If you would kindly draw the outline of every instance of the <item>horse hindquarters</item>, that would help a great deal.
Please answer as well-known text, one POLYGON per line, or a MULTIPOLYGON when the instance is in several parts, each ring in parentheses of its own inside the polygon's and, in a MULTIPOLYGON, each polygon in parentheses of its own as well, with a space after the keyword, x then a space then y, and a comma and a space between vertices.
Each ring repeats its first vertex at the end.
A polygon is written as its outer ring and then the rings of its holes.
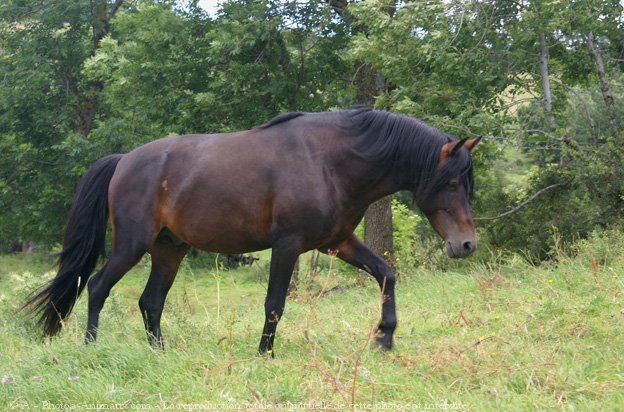
POLYGON ((105 302, 113 286, 135 265, 150 248, 155 240, 157 227, 154 221, 156 206, 157 185, 141 179, 139 172, 141 163, 137 162, 132 156, 126 155, 120 163, 111 181, 109 191, 110 203, 109 207, 112 223, 112 250, 110 258, 101 270, 91 278, 88 284, 89 294, 87 331, 85 337, 85 342, 95 341, 99 322, 99 316, 105 302))

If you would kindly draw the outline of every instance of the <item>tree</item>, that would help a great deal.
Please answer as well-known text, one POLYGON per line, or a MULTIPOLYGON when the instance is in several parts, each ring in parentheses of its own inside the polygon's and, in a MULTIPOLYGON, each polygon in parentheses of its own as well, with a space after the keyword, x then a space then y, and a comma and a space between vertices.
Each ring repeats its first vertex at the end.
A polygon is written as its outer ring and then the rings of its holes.
POLYGON ((281 112, 291 110, 318 110, 337 104, 345 93, 343 75, 346 65, 341 57, 345 42, 341 29, 324 10, 294 5, 294 9, 278 3, 251 0, 225 3, 215 20, 203 16, 181 15, 166 4, 142 4, 121 15, 113 22, 112 35, 103 41, 103 46, 87 65, 88 75, 106 83, 104 98, 108 113, 95 132, 106 139, 116 135, 124 136, 128 144, 148 141, 167 134, 228 131, 250 128, 262 123, 281 112))
MULTIPOLYGON (((528 241, 541 257, 548 248, 544 225, 557 225, 567 237, 624 217, 620 171, 623 160, 621 118, 624 114, 620 90, 624 65, 624 13, 619 0, 589 0, 581 2, 518 0, 485 1, 439 0, 419 2, 324 0, 289 2, 278 0, 233 0, 224 2, 215 18, 205 15, 195 1, 153 0, 54 0, 6 0, 0 6, 0 232, 4 245, 31 239, 50 244, 59 240, 75 182, 93 160, 113 152, 125 152, 141 144, 169 134, 230 131, 253 127, 284 111, 317 111, 363 103, 417 117, 457 137, 487 136, 475 155, 476 178, 475 215, 495 215, 545 187, 561 183, 570 199, 564 201, 556 188, 502 222, 487 224, 489 236, 497 245, 520 246, 528 241), (516 180, 522 182, 506 188, 507 161, 503 156, 518 144, 525 162, 539 166, 516 180), (503 166, 492 167, 497 157, 503 166)), ((390 202, 388 198, 370 208, 365 220, 367 243, 380 255, 392 249, 390 202)))
POLYGON ((548 66, 549 54, 548 47, 544 33, 538 33, 540 49, 539 56, 540 74, 543 91, 544 106, 548 114, 547 116, 549 129, 553 130, 556 126, 554 117, 552 115, 552 96, 550 84, 550 80, 548 66))
POLYGON ((33 239, 46 241, 59 238, 62 222, 75 178, 83 171, 81 149, 97 104, 97 89, 82 75, 82 64, 99 45, 99 38, 106 33, 107 23, 121 8, 123 1, 107 2, 70 1, 44 2, 29 0, 9 0, 0 5, 0 70, 3 80, 0 84, 0 131, 1 141, 0 162, 2 169, 0 180, 0 205, 3 217, 0 222, 3 239, 9 242, 33 239))
POLYGON ((587 36, 588 47, 595 63, 600 85, 600 89, 604 100, 608 115, 608 123, 611 130, 612 137, 617 140, 619 140, 619 132, 617 123, 617 119, 615 115, 614 100, 613 93, 607 77, 601 51, 598 48, 594 41, 593 31, 590 31, 587 36))
MULTIPOLYGON (((572 2, 563 7, 564 2, 527 2, 520 10, 520 18, 509 26, 519 44, 513 55, 516 62, 530 61, 532 46, 518 41, 538 32, 545 41, 537 42, 541 57, 545 56, 542 45, 546 43, 549 52, 548 73, 540 78, 549 77, 553 88, 552 112, 545 105, 533 103, 518 110, 518 129, 523 132, 521 139, 523 149, 542 167, 529 171, 525 193, 514 193, 519 203, 531 193, 555 184, 558 188, 536 201, 510 219, 493 223, 490 232, 495 243, 515 247, 528 247, 532 255, 542 259, 548 257, 552 246, 552 236, 544 228, 554 227, 564 240, 586 235, 597 226, 605 226, 620 219, 624 211, 621 166, 624 156, 620 143, 622 132, 615 120, 622 115, 624 108, 619 104, 615 88, 609 87, 612 80, 618 81, 621 63, 606 56, 621 56, 623 11, 620 2, 609 0, 593 0, 585 2, 572 2), (555 120, 556 128, 549 127, 551 118, 555 120)), ((523 76, 538 78, 537 72, 526 67, 518 72, 523 76)))

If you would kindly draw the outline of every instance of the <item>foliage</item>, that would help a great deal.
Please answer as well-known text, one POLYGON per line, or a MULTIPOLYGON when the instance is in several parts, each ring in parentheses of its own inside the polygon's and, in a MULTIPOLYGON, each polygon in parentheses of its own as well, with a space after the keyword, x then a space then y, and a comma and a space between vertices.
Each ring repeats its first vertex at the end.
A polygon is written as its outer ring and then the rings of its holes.
POLYGON ((401 276, 414 268, 416 262, 415 258, 416 256, 415 251, 417 239, 416 227, 421 218, 405 205, 397 200, 392 200, 392 213, 394 256, 395 264, 397 271, 397 275, 401 276))
MULTIPOLYGON (((567 243, 589 235, 595 228, 606 227, 617 223, 624 215, 624 183, 621 165, 624 160, 624 147, 612 137, 608 127, 607 113, 598 85, 588 88, 575 87, 566 94, 566 106, 561 109, 560 125, 556 132, 528 134, 522 143, 523 150, 533 158, 536 165, 527 174, 527 187, 511 187, 505 194, 505 203, 516 204, 523 200, 536 190, 561 182, 562 186, 542 196, 514 215, 487 225, 488 237, 495 245, 524 249, 535 259, 542 259, 552 256, 552 231, 556 230, 567 243), (563 137, 557 138, 556 133, 563 137)), ((542 130, 540 111, 534 105, 519 112, 520 119, 527 124, 527 129, 542 130)), ((617 116, 624 115, 624 95, 621 90, 621 77, 616 77, 614 83, 617 116)))
POLYGON ((90 24, 87 1, 55 2, 35 7, 34 1, 6 1, 0 8, 0 71, 2 79, 0 83, 0 166, 2 170, 0 174, 0 231, 4 243, 29 240, 46 241, 58 240, 71 187, 63 183, 75 180, 75 154, 64 140, 73 134, 78 122, 78 113, 87 83, 80 71, 82 62, 93 50, 90 41, 90 24))
POLYGON ((360 34, 354 37, 351 53, 358 58, 372 62, 375 66, 391 84, 388 92, 378 98, 376 104, 381 107, 391 107, 395 110, 418 117, 455 134, 472 133, 497 133, 493 128, 497 121, 491 110, 498 94, 506 88, 508 75, 506 71, 505 56, 501 51, 500 43, 507 39, 497 35, 495 24, 489 27, 483 19, 502 17, 505 13, 504 8, 479 2, 408 2, 401 6, 393 16, 389 16, 383 7, 387 2, 381 1, 359 2, 355 14, 368 28, 368 35, 360 34))
POLYGON ((314 2, 299 6, 259 0, 227 2, 214 20, 200 12, 194 2, 179 10, 172 1, 129 1, 110 23, 108 34, 94 47, 92 38, 96 23, 91 2, 62 0, 41 9, 37 1, 13 2, 3 6, 0 24, 3 34, 0 50, 0 72, 5 80, 0 84, 0 100, 4 106, 0 118, 0 166, 2 170, 0 181, 0 232, 7 243, 34 240, 46 244, 59 242, 72 192, 78 178, 94 160, 109 153, 124 152, 149 141, 170 134, 229 131, 255 126, 286 110, 319 110, 334 106, 344 106, 349 100, 346 71, 351 68, 343 56, 346 34, 331 10, 314 2), (78 133, 83 109, 94 106, 96 111, 91 129, 86 134, 78 133))
POLYGON ((278 3, 252 0, 225 3, 216 19, 190 18, 179 14, 166 4, 145 2, 114 20, 112 35, 104 41, 101 48, 85 65, 85 72, 91 77, 106 83, 105 98, 109 112, 94 134, 103 139, 121 135, 128 143, 119 145, 118 151, 169 134, 228 131, 253 127, 286 110, 318 110, 338 102, 331 89, 344 66, 339 55, 342 45, 339 34, 334 33, 332 44, 324 37, 328 35, 314 28, 316 24, 332 22, 323 9, 313 14, 310 5, 303 6, 299 21, 289 21, 293 28, 286 26, 288 16, 284 14, 284 6, 278 3))

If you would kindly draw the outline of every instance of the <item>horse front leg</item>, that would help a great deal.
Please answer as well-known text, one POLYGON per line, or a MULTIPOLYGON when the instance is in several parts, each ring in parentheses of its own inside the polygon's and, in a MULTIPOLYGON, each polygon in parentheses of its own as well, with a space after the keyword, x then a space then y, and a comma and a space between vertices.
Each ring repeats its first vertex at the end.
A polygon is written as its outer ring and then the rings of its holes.
POLYGON ((369 249, 353 234, 347 239, 336 246, 337 256, 341 259, 354 266, 365 271, 373 276, 378 283, 382 294, 382 309, 381 320, 378 327, 378 335, 375 342, 384 350, 388 350, 392 348, 393 342, 393 335, 397 325, 395 299, 394 287, 396 278, 391 268, 388 264, 369 249))
POLYGON ((265 322, 258 350, 258 354, 262 356, 266 355, 275 356, 273 349, 276 328, 284 310, 287 292, 296 261, 301 252, 300 243, 297 239, 288 238, 280 241, 273 245, 271 258, 269 283, 265 303, 265 322))

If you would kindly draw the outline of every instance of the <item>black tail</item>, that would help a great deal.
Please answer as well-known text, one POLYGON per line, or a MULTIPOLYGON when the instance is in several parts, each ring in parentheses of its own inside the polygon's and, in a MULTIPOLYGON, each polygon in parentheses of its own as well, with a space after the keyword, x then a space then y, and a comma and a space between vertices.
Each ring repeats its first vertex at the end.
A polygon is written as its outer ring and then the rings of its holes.
POLYGON ((48 336, 56 335, 62 327, 62 322, 70 313, 78 297, 83 290, 100 257, 105 253, 105 239, 108 216, 108 188, 114 172, 122 155, 110 155, 95 162, 81 179, 74 198, 59 260, 59 270, 55 278, 38 290, 36 295, 29 299, 24 306, 32 306, 34 312, 40 315, 39 322, 48 336))

